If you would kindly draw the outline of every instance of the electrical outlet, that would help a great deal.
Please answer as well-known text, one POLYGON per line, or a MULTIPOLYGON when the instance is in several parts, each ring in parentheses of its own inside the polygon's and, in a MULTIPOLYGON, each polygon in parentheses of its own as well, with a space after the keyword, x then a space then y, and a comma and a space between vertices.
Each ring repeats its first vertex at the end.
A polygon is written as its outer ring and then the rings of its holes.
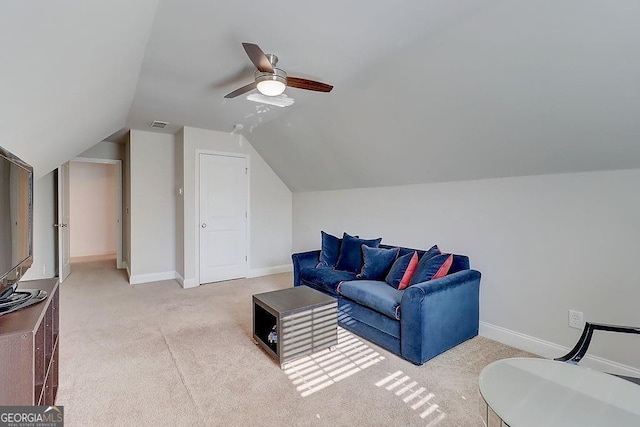
POLYGON ((584 324, 583 313, 579 311, 571 310, 569 310, 568 323, 569 327, 578 329, 582 329, 584 328, 584 324))

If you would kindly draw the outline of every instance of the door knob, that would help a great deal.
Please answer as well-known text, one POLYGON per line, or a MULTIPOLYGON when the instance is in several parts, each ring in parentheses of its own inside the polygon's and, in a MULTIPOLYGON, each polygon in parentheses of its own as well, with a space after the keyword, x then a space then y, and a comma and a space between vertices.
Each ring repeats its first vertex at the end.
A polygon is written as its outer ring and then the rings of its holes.
POLYGON ((207 224, 206 223, 202 223, 201 227, 203 228, 203 229, 207 227, 207 224))

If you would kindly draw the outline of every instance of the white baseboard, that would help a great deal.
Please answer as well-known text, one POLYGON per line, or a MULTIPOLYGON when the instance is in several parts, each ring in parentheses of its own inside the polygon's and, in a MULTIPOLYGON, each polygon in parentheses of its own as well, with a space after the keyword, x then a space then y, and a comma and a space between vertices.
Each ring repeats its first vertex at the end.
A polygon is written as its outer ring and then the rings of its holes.
POLYGON ((180 275, 176 272, 176 279, 180 284, 183 288, 191 288, 199 286, 195 278, 185 279, 180 275))
MULTIPOLYGON (((131 275, 129 267, 126 263, 124 263, 131 286, 132 285, 158 281, 176 279, 183 288, 191 288, 199 286, 196 278, 185 279, 180 274, 175 271, 137 275, 131 275)), ((283 265, 249 270, 247 277, 250 278, 282 273, 292 271, 292 265, 287 264, 283 265)))
MULTIPOLYGON (((568 353, 571 348, 563 346, 498 326, 484 322, 480 322, 479 329, 479 335, 540 356, 549 359, 560 357, 568 353)), ((640 377, 640 369, 609 360, 600 357, 587 354, 582 360, 580 364, 599 371, 607 372, 636 377, 640 377)))
MULTIPOLYGON (((129 283, 132 285, 138 284, 158 281, 167 280, 177 279, 178 275, 175 271, 169 271, 167 272, 153 273, 149 274, 133 275, 129 275, 129 283)), ((128 273, 130 271, 127 269, 128 273)))
POLYGON ((282 273, 289 272, 293 271, 292 264, 286 264, 284 265, 274 266, 270 267, 254 269, 249 270, 246 277, 250 278, 282 273))
POLYGON ((70 259, 71 262, 79 262, 98 261, 103 260, 116 259, 116 253, 108 252, 110 253, 102 253, 87 255, 81 255, 71 256, 70 259))
MULTIPOLYGON (((275 274, 283 273, 292 271, 292 265, 287 264, 283 265, 249 270, 246 277, 249 278, 259 277, 268 275, 275 274)), ((180 283, 183 288, 191 288, 199 286, 196 278, 185 279, 176 272, 176 280, 180 283)))

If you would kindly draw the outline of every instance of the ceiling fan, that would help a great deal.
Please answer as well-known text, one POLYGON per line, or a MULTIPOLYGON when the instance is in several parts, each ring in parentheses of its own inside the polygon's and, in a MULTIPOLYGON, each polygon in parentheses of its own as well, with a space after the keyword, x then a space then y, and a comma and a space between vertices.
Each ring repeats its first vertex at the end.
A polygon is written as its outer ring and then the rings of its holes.
POLYGON ((278 60, 278 56, 271 54, 264 54, 260 47, 255 44, 249 43, 242 43, 247 54, 257 69, 254 74, 256 80, 225 95, 225 98, 233 98, 250 91, 256 89, 264 95, 271 96, 276 96, 282 94, 287 86, 302 89, 323 92, 329 92, 333 89, 332 85, 302 78, 288 76, 285 71, 276 67, 278 60))

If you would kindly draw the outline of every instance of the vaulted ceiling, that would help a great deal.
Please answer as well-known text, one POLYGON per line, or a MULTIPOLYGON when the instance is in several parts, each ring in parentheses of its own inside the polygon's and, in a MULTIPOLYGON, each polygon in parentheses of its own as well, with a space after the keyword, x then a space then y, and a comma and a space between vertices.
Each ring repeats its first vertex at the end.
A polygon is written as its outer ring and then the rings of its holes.
POLYGON ((374 2, 327 0, 318 4, 288 0, 267 3, 255 1, 221 2, 194 0, 83 1, 61 0, 54 2, 1 2, 0 8, 0 144, 34 165, 39 177, 115 132, 130 128, 148 130, 152 120, 171 122, 165 133, 187 126, 230 132, 235 124, 244 125, 241 131, 292 191, 319 190, 640 167, 640 25, 640 3, 635 0, 541 0, 537 1, 463 0, 422 0, 374 2), (244 98, 224 99, 225 93, 252 81, 251 65, 240 42, 252 42, 280 58, 279 66, 293 75, 331 83, 336 87, 328 94, 286 89, 296 104, 283 108, 255 103, 244 98))

